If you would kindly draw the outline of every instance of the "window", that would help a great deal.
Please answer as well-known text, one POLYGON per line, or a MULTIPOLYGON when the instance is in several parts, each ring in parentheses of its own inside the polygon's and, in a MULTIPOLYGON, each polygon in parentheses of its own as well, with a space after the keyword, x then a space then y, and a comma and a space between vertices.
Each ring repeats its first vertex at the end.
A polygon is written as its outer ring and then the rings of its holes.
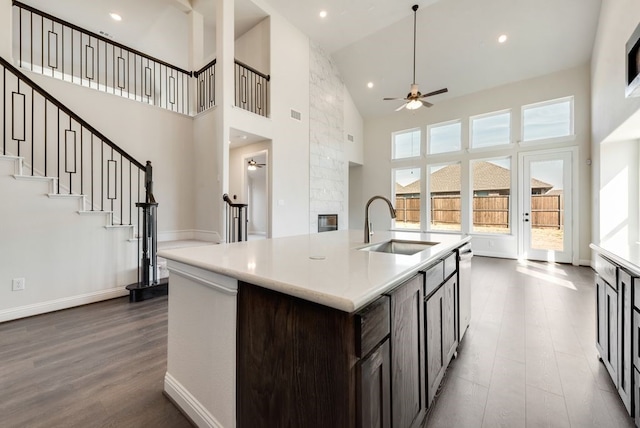
POLYGON ((573 108, 573 97, 572 97, 528 105, 522 107, 522 141, 531 141, 569 136, 573 134, 572 112, 573 108))
POLYGON ((510 120, 511 116, 509 111, 501 112, 478 116, 471 118, 471 148, 480 148, 510 144, 510 120))
POLYGON ((429 179, 430 225, 429 229, 435 231, 441 231, 445 230, 454 231, 461 231, 461 167, 460 163, 432 166, 428 166, 429 179))
POLYGON ((476 160, 471 162, 473 190, 473 232, 480 233, 487 233, 506 234, 510 233, 510 220, 511 172, 511 161, 509 157, 500 159, 476 160))
POLYGON ((393 170, 394 189, 396 214, 395 225, 396 228, 410 229, 420 229, 421 205, 421 172, 420 168, 410 168, 406 169, 397 169, 393 170))
POLYGON ((428 141, 428 154, 434 154, 461 151, 461 123, 458 119, 457 121, 443 123, 431 125, 427 127, 428 141))
POLYGON ((415 157, 420 157, 421 139, 421 134, 420 129, 415 129, 413 130, 397 132, 392 134, 392 159, 401 159, 415 157))

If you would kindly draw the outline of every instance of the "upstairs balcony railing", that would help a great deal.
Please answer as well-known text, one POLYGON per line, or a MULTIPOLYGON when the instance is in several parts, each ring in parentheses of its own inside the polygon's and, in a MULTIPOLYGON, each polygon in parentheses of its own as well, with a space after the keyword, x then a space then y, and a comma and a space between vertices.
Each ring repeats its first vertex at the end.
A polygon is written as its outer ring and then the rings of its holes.
POLYGON ((200 113, 214 106, 215 106, 215 74, 216 58, 209 63, 194 73, 194 76, 197 80, 197 112, 200 113))
POLYGON ((269 89, 270 75, 267 75, 235 59, 235 105, 239 107, 259 115, 269 117, 269 89))
POLYGON ((157 106, 183 114, 190 114, 190 84, 192 73, 111 40, 101 35, 93 33, 22 3, 14 1, 14 11, 18 26, 17 55, 19 66, 38 73, 157 106))
MULTIPOLYGON (((196 78, 195 112, 199 113, 215 106, 215 94, 216 63, 215 59, 198 71, 190 72, 94 33, 14 0, 14 22, 17 22, 16 58, 20 67, 31 71, 163 108, 183 114, 192 114, 191 101, 191 79, 196 78)), ((269 118, 270 91, 269 87, 270 75, 265 74, 235 59, 234 81, 235 85, 235 106, 259 115, 269 118)))

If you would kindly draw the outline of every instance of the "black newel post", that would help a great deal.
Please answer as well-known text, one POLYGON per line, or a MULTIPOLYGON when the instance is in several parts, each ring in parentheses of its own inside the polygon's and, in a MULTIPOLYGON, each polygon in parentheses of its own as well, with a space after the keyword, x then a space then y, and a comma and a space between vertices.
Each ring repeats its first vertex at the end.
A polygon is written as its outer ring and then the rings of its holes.
POLYGON ((158 204, 155 200, 153 193, 152 164, 147 160, 145 174, 145 194, 146 192, 145 202, 136 203, 136 206, 143 209, 141 237, 142 241, 141 267, 139 281, 141 286, 147 287, 158 283, 157 272, 157 208, 158 204))

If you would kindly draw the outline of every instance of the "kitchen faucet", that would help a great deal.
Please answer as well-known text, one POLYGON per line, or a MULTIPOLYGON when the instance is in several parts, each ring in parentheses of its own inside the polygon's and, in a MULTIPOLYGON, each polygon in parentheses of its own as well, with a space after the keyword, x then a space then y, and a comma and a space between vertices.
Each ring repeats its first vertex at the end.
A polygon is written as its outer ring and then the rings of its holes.
POLYGON ((374 196, 370 198, 365 207, 365 217, 364 240, 365 244, 370 242, 370 236, 374 233, 370 231, 369 216, 369 206, 375 199, 379 199, 383 200, 387 203, 390 212, 391 218, 396 218, 396 212, 390 200, 382 196, 374 196))

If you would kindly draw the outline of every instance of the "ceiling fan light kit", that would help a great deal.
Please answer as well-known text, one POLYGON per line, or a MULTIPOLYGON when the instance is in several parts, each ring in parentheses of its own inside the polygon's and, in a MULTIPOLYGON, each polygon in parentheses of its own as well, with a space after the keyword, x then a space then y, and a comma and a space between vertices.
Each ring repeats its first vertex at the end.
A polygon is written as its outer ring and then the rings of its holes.
POLYGON ((247 169, 250 171, 254 171, 265 166, 267 164, 257 163, 254 159, 250 159, 247 163, 248 164, 247 169))
POLYGON ((423 95, 418 91, 418 86, 415 82, 415 71, 416 67, 415 63, 416 53, 416 22, 418 5, 413 5, 412 9, 414 13, 413 49, 413 82, 410 91, 405 98, 383 98, 383 100, 404 100, 406 103, 397 108, 396 111, 402 110, 404 108, 411 110, 417 109, 423 106, 430 107, 434 105, 422 99, 424 98, 448 92, 447 88, 440 89, 423 95))

